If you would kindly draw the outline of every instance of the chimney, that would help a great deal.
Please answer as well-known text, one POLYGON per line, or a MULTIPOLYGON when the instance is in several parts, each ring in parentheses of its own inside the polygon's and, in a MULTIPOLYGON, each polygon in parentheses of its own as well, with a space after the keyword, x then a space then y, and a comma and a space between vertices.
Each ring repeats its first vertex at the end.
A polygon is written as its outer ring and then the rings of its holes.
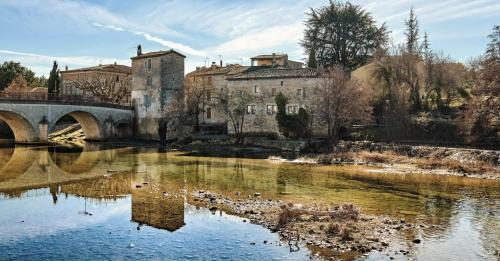
POLYGON ((220 63, 220 67, 223 67, 223 62, 221 58, 220 63))
POLYGON ((137 56, 143 55, 142 54, 142 46, 140 45, 138 45, 137 50, 137 56))
POLYGON ((276 54, 274 53, 272 53, 272 67, 275 67, 276 63, 276 57, 275 59, 276 54))
POLYGON ((216 62, 212 62, 212 67, 215 67, 216 66, 216 62))
POLYGON ((68 66, 66 64, 65 69, 67 72, 68 70, 68 66))
POLYGON ((116 60, 114 63, 115 67, 117 64, 116 60))

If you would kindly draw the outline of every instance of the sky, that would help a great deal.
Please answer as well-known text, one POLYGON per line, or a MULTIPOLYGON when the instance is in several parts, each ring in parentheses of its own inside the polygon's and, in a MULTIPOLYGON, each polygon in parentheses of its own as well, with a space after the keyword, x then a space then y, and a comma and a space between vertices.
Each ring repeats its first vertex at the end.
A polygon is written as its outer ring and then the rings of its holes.
MULTIPOLYGON (((328 0, 142 0, 0 0, 0 62, 14 60, 32 69, 38 75, 48 75, 55 59, 61 68, 67 66, 72 69, 116 62, 120 64, 131 65, 130 57, 135 56, 137 45, 141 44, 144 52, 174 49, 186 55, 186 74, 197 67, 222 59, 224 63, 242 63, 249 66, 249 58, 260 54, 287 53, 290 59, 304 61, 307 56, 299 43, 304 33, 304 23, 311 8, 318 8, 329 3, 328 0)), ((487 37, 495 24, 500 24, 500 0, 353 0, 352 3, 357 4, 371 13, 379 25, 387 24, 393 44, 401 43, 404 39, 404 21, 408 16, 410 8, 414 8, 420 24, 420 31, 429 33, 431 48, 462 62, 483 53, 487 42, 487 37)))

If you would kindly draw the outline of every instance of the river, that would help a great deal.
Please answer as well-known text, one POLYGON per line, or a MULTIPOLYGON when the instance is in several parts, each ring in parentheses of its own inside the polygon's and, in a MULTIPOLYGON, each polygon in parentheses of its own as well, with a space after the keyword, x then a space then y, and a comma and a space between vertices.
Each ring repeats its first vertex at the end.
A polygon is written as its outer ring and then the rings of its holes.
POLYGON ((113 147, 88 144, 83 147, 54 146, 46 147, 0 146, 0 259, 49 259, 60 260, 97 259, 238 260, 306 260, 319 258, 314 250, 303 246, 297 251, 281 241, 277 234, 244 219, 221 212, 213 213, 209 210, 191 205, 188 200, 190 191, 204 189, 227 195, 262 193, 262 197, 306 204, 327 204, 349 202, 359 206, 364 213, 404 219, 421 225, 417 235, 401 233, 385 252, 373 252, 357 257, 370 260, 389 260, 389 255, 396 259, 405 260, 409 257, 393 253, 403 246, 411 250, 410 257, 420 260, 498 260, 500 249, 500 181, 457 177, 405 174, 400 175, 379 173, 368 166, 324 166, 278 163, 261 158, 196 156, 181 152, 162 152, 155 148, 113 147), (162 187, 168 196, 159 196, 148 186, 162 187), (419 245, 412 242, 416 235, 423 240, 419 245))

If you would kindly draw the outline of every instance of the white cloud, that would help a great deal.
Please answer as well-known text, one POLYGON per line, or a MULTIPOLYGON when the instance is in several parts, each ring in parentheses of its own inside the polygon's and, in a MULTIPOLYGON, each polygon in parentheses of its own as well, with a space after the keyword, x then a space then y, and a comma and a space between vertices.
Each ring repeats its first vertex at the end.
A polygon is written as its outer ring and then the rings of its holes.
POLYGON ((289 25, 277 26, 271 27, 261 31, 252 31, 238 37, 230 40, 215 47, 214 51, 218 53, 228 53, 232 54, 237 53, 245 53, 265 49, 269 49, 292 43, 297 45, 302 36, 304 29, 304 25, 301 23, 296 23, 289 25))
POLYGON ((91 23, 96 27, 105 28, 117 31, 124 31, 132 33, 136 35, 143 36, 146 40, 158 43, 164 46, 169 48, 176 49, 181 52, 192 55, 197 56, 205 57, 206 53, 194 49, 186 45, 167 40, 144 32, 128 30, 123 28, 112 25, 105 25, 95 22, 91 23))
POLYGON ((0 60, 12 60, 20 62, 24 65, 27 65, 39 75, 47 75, 52 67, 53 61, 57 61, 60 68, 62 68, 67 65, 71 68, 85 67, 90 66, 95 66, 101 63, 104 64, 110 64, 116 62, 120 64, 126 65, 130 65, 130 59, 123 59, 107 58, 87 56, 56 56, 46 55, 5 50, 0 50, 0 60))

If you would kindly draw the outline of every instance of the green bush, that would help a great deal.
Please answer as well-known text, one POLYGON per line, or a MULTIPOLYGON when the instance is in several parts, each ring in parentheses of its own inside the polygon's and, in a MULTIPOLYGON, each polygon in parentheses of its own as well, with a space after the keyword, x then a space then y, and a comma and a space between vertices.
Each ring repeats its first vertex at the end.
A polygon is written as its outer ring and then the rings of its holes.
POLYGON ((306 110, 302 108, 299 109, 298 114, 292 115, 288 115, 286 112, 286 107, 288 102, 288 98, 287 98, 280 92, 275 99, 277 106, 278 112, 277 110, 276 120, 277 120, 280 132, 286 137, 295 139, 304 138, 309 135, 309 125, 310 117, 306 110))

